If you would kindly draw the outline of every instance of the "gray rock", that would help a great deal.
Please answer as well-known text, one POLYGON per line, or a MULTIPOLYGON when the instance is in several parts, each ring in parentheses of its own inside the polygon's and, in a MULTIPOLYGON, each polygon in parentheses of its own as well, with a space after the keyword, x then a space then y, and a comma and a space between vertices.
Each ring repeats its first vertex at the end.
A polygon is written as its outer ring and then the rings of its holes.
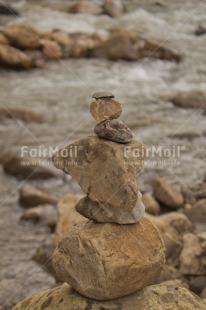
POLYGON ((104 204, 100 204, 91 200, 87 197, 83 197, 77 204, 75 208, 76 208, 77 213, 78 212, 85 217, 89 219, 94 220, 101 223, 106 222, 113 222, 119 224, 131 224, 136 223, 140 221, 144 214, 145 209, 144 204, 140 201, 138 201, 135 207, 130 211, 125 211, 125 210, 114 207, 106 203, 104 204))
POLYGON ((132 141, 133 137, 133 136, 130 130, 121 120, 117 119, 109 119, 107 120, 97 124, 94 129, 94 132, 100 137, 109 140, 119 143, 127 143, 132 141))

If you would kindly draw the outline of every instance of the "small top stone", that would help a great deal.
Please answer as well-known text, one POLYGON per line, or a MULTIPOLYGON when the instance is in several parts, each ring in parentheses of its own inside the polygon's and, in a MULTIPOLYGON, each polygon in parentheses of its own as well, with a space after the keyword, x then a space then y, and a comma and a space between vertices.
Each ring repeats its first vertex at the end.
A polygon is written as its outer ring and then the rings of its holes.
POLYGON ((115 97, 114 94, 113 94, 109 92, 100 91, 95 93, 94 93, 92 97, 96 99, 107 98, 114 98, 115 97))

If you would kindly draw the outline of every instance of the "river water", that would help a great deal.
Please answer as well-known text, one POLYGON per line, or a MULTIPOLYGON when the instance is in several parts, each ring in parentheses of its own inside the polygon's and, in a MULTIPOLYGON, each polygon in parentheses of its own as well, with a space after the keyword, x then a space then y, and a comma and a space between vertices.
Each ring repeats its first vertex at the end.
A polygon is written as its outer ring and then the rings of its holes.
MULTIPOLYGON (((12 120, 0 125, 0 133, 1 137, 0 146, 1 150, 15 150, 20 151, 22 146, 38 147, 63 146, 79 138, 92 134, 95 122, 89 113, 89 106, 92 94, 99 90, 108 90, 114 93, 116 97, 122 101, 124 108, 121 118, 132 130, 136 138, 144 142, 148 148, 161 146, 165 148, 180 148, 180 156, 174 160, 163 158, 159 165, 151 160, 147 160, 144 172, 140 179, 140 190, 150 190, 152 181, 156 175, 162 175, 178 187, 185 187, 189 184, 201 180, 205 172, 205 137, 201 137, 191 140, 182 140, 175 138, 175 134, 182 132, 194 130, 205 130, 205 117, 200 109, 185 109, 174 107, 169 99, 180 91, 187 91, 195 89, 205 89, 206 83, 206 36, 195 36, 194 31, 200 25, 206 25, 206 2, 198 0, 176 1, 144 1, 132 0, 127 2, 129 13, 114 19, 105 15, 99 16, 92 16, 88 14, 69 15, 64 11, 71 1, 5 1, 14 5, 22 14, 20 19, 1 18, 0 24, 19 22, 28 23, 41 31, 48 31, 58 28, 70 32, 79 31, 90 32, 99 31, 104 33, 108 28, 120 26, 138 31, 146 37, 156 39, 166 46, 176 50, 182 55, 183 60, 179 63, 150 59, 145 59, 138 62, 114 61, 91 59, 72 59, 50 62, 46 68, 26 71, 10 71, 1 69, 0 78, 0 103, 7 107, 12 106, 30 108, 43 114, 45 121, 41 124, 26 124, 12 120)), ((30 260, 37 247, 49 233, 45 228, 22 227, 18 220, 22 212, 17 202, 18 194, 16 187, 20 185, 19 181, 1 172, 1 230, 5 233, 0 236, 2 248, 1 268, 0 273, 2 292, 0 302, 4 304, 8 298, 8 305, 29 294, 52 285, 55 281, 41 269, 33 273, 28 285, 23 286, 29 273, 38 266, 30 260)), ((79 191, 78 186, 58 181, 41 181, 32 183, 60 195, 62 193, 79 191)))

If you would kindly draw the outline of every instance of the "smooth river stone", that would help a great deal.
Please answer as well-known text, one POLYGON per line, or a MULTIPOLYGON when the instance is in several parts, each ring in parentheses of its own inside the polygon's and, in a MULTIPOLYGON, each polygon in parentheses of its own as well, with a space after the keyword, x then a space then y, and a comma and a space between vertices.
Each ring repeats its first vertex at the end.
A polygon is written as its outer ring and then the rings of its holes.
POLYGON ((110 119, 100 123, 95 126, 94 131, 98 136, 104 139, 106 139, 119 143, 127 143, 133 140, 133 136, 130 130, 121 120, 117 119, 110 119))
POLYGON ((134 140, 126 145, 117 143, 99 138, 95 136, 91 136, 77 141, 58 151, 54 154, 52 159, 56 167, 69 174, 76 179, 82 189, 90 199, 99 203, 108 203, 114 207, 121 208, 128 211, 132 210, 138 201, 138 194, 137 177, 143 168, 145 153, 145 146, 141 142, 134 140))
POLYGON ((117 101, 112 98, 99 98, 101 99, 97 99, 91 102, 90 107, 90 112, 96 121, 101 122, 107 119, 112 118, 112 119, 117 118, 121 115, 122 109, 122 104, 118 101, 117 101))
POLYGON ((145 209, 144 204, 140 201, 138 201, 136 205, 132 210, 128 211, 126 211, 120 208, 114 207, 106 203, 102 204, 96 203, 98 202, 94 202, 87 197, 84 197, 77 203, 75 207, 77 212, 78 212, 83 216, 89 219, 94 220, 101 223, 107 222, 111 222, 119 224, 133 224, 139 222, 142 218, 144 214, 145 209))
POLYGON ((53 265, 56 272, 62 281, 67 283, 84 296, 97 300, 107 300, 124 296, 132 293, 154 283, 158 278, 165 261, 165 248, 159 233, 153 224, 148 219, 144 218, 138 223, 130 225, 119 225, 112 223, 98 223, 91 221, 80 223, 67 232, 57 246, 53 255, 53 265))

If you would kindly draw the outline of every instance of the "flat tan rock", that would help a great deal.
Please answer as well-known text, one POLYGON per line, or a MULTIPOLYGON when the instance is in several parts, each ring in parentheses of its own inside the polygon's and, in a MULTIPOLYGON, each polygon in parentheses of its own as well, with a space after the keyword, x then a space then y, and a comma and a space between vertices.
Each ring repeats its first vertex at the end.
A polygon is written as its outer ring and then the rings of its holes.
POLYGON ((80 185, 82 189, 90 199, 99 203, 108 203, 115 207, 124 209, 125 210, 132 210, 136 204, 138 199, 137 175, 142 171, 145 152, 145 146, 140 142, 134 140, 126 145, 113 142, 101 139, 95 136, 89 136, 89 137, 79 140, 71 144, 62 150, 60 150, 54 154, 52 159, 56 167, 60 169, 74 177, 80 185))
POLYGON ((90 112, 96 121, 101 122, 106 120, 110 118, 114 118, 113 119, 117 118, 121 115, 122 109, 122 104, 118 101, 112 98, 102 98, 92 101, 92 103, 90 105, 90 112))
POLYGON ((32 295, 26 298, 15 306, 12 310, 26 310, 30 309, 41 310, 45 309, 52 310, 115 310, 119 309, 124 310, 177 310, 202 310, 206 309, 206 303, 196 295, 185 288, 175 285, 151 285, 138 292, 131 295, 109 301, 97 301, 85 298, 72 289, 66 284, 32 295))
MULTIPOLYGON (((136 205, 132 210, 128 211, 126 211, 122 209, 114 207, 106 203, 104 204, 100 204, 91 200, 87 197, 84 197, 79 201, 75 207, 77 212, 78 212, 83 216, 89 219, 94 220, 101 223, 108 222, 106 223, 111 222, 119 224, 132 224, 136 223, 140 221, 144 215, 145 208, 143 203, 139 199, 136 205)), ((140 192, 139 195, 141 195, 140 192)))
POLYGON ((183 205, 184 201, 184 199, 181 193, 179 192, 173 187, 169 184, 163 179, 161 177, 157 177, 154 181, 154 192, 155 196, 159 202, 160 201, 163 204, 172 209, 176 209, 183 205))
POLYGON ((102 224, 91 221, 85 222, 75 226, 67 233, 59 243, 53 255, 53 265, 59 277, 66 282, 83 295, 90 298, 98 300, 106 300, 120 297, 134 292, 148 285, 152 284, 157 280, 164 263, 165 257, 165 248, 162 240, 158 232, 149 220, 143 218, 139 223, 131 225, 121 225, 106 223, 102 224))
POLYGON ((41 44, 43 47, 42 52, 45 57, 50 60, 55 59, 61 58, 63 57, 63 53, 60 45, 55 41, 54 41, 47 39, 43 39, 41 40, 41 44))

